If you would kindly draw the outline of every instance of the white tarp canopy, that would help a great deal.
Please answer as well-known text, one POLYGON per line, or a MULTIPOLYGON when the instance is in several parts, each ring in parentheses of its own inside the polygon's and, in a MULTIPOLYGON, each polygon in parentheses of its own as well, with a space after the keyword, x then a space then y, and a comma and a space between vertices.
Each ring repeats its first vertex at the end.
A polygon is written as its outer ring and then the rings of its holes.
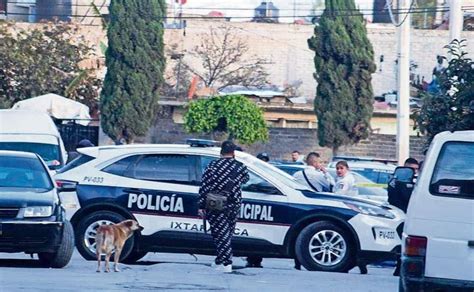
POLYGON ((31 110, 45 112, 51 116, 58 119, 85 119, 76 122, 80 124, 86 125, 90 122, 86 119, 91 119, 89 112, 89 107, 83 104, 56 94, 50 93, 43 95, 39 96, 20 101, 13 105, 12 109, 31 110))

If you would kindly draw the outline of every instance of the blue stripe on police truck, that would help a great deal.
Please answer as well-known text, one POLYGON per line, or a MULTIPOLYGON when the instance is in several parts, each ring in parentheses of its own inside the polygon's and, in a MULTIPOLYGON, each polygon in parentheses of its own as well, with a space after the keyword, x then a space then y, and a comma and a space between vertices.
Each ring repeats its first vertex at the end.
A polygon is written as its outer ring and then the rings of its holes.
MULTIPOLYGON (((126 188, 91 185, 80 185, 77 190, 78 196, 83 209, 92 203, 103 202, 114 203, 134 213, 153 215, 161 215, 181 217, 196 218, 198 208, 197 203, 198 195, 194 193, 185 193, 142 189, 131 192, 126 188)), ((338 217, 343 220, 348 221, 358 213, 350 209, 319 205, 311 205, 298 203, 276 202, 263 200, 247 199, 244 198, 242 204, 239 216, 239 222, 246 223, 254 223, 278 225, 292 225, 302 218, 311 214, 324 213, 338 217)))

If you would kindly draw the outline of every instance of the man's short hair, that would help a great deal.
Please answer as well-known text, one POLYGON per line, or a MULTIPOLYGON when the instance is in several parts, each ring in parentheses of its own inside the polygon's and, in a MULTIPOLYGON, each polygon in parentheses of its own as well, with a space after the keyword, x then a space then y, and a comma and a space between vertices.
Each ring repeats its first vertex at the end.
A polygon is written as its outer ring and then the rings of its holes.
POLYGON ((291 153, 296 153, 300 154, 301 153, 297 150, 295 150, 291 153))
POLYGON ((312 160, 316 159, 320 158, 320 154, 316 152, 311 152, 307 155, 306 160, 306 161, 309 165, 309 162, 314 161, 312 160))
POLYGON ((232 154, 236 150, 236 146, 232 141, 226 140, 228 141, 224 141, 221 146, 221 154, 232 154))
POLYGON ((414 164, 419 165, 418 161, 414 158, 410 158, 412 157, 408 158, 405 160, 404 165, 410 164, 414 164))

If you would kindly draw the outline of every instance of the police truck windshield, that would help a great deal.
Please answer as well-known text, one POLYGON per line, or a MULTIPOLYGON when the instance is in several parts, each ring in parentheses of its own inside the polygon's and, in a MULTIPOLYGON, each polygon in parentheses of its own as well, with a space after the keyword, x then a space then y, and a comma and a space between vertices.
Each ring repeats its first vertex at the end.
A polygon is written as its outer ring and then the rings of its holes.
POLYGON ((242 155, 241 159, 245 161, 245 164, 252 164, 258 168, 263 170, 272 177, 288 186, 293 189, 304 190, 308 190, 307 187, 297 182, 292 176, 272 165, 266 162, 264 162, 250 155, 242 155))

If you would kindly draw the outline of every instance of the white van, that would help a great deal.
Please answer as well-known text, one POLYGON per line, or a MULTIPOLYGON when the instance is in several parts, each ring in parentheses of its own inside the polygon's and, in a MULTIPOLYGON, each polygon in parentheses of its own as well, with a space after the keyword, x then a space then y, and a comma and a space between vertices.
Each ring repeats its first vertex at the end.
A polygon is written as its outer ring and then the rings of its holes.
POLYGON ((59 133, 52 119, 47 114, 40 112, 8 109, 6 110, 0 110, 0 150, 8 150, 32 152, 40 155, 47 164, 50 169, 59 169, 67 162, 67 153, 59 133))
POLYGON ((433 290, 450 291, 473 291, 474 287, 474 131, 459 131, 457 132, 444 132, 436 135, 427 154, 422 171, 417 181, 409 203, 402 239, 402 265, 400 281, 400 291, 429 291, 433 290))

